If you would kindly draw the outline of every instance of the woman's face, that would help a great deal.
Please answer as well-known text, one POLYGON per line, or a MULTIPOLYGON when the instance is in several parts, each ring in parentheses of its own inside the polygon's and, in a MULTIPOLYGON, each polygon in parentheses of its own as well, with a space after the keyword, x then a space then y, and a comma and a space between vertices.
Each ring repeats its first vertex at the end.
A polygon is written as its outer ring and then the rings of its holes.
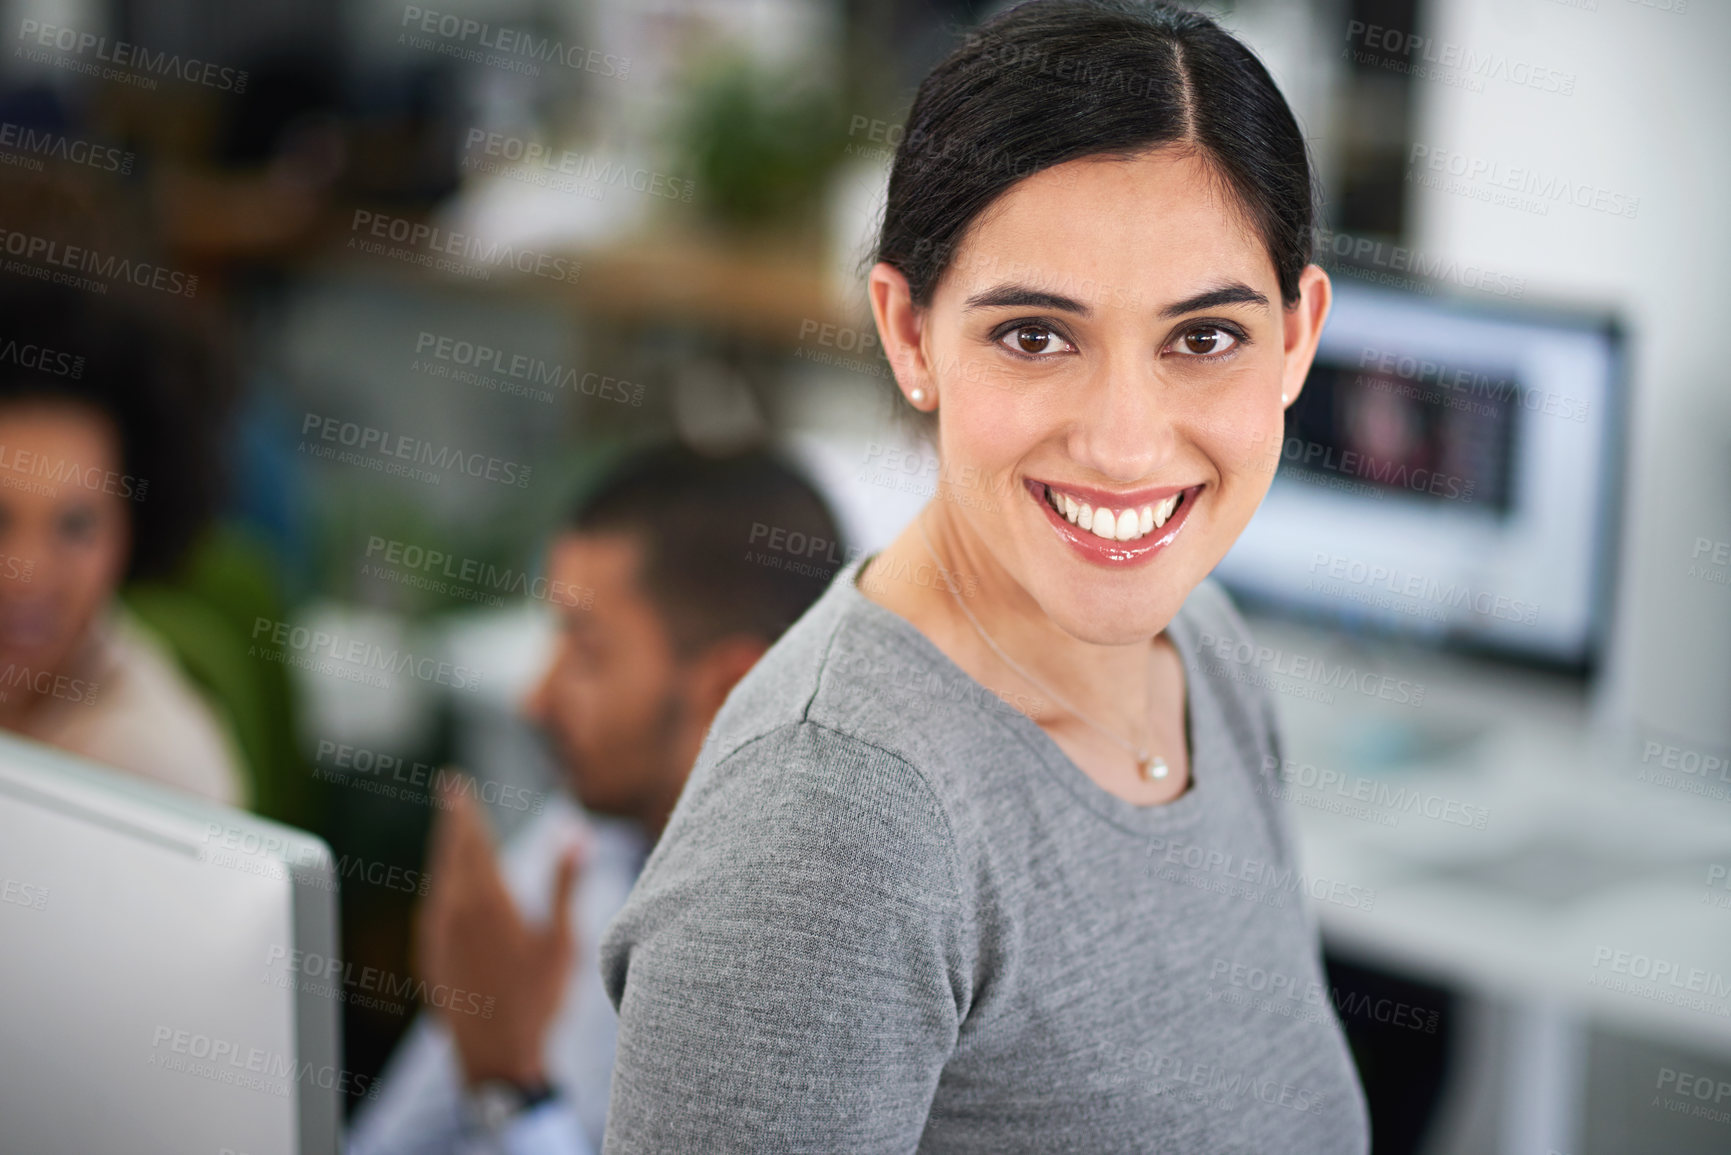
POLYGON ((1194 159, 1157 151, 1132 160, 1082 159, 1042 171, 1014 185, 974 221, 924 311, 907 304, 906 281, 887 264, 874 269, 872 295, 885 345, 904 393, 921 386, 937 412, 942 515, 1072 636, 1102 644, 1123 644, 1158 633, 1240 534, 1270 485, 1282 445, 1282 393, 1297 397, 1328 305, 1328 280, 1319 268, 1306 269, 1298 308, 1283 310, 1271 256, 1213 172, 1194 159))
POLYGON ((74 658, 94 618, 110 600, 126 568, 130 539, 126 500, 114 491, 122 470, 119 440, 109 420, 98 412, 69 402, 17 402, 0 406, 0 669, 61 670, 74 658))

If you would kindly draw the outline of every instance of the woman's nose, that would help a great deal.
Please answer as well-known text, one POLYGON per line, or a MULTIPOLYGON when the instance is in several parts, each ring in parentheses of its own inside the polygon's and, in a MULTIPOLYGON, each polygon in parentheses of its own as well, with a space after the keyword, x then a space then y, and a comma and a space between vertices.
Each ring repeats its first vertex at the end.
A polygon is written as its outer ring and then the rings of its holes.
POLYGON ((1084 409, 1075 423, 1070 454, 1077 462, 1104 478, 1127 482, 1153 477, 1173 457, 1177 438, 1174 417, 1160 384, 1147 369, 1113 365, 1103 368, 1097 387, 1084 391, 1084 409))

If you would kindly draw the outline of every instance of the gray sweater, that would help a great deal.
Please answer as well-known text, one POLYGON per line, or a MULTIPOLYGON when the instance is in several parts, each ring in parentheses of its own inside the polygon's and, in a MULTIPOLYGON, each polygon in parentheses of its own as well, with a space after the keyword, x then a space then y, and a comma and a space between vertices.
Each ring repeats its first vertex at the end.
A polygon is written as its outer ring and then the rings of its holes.
POLYGON ((1249 636, 1225 594, 1210 581, 1193 592, 1167 631, 1186 661, 1193 784, 1171 803, 1142 808, 1100 790, 1018 706, 964 673, 911 624, 858 591, 856 560, 740 683, 721 710, 664 834, 601 945, 602 977, 620 1018, 604 1153, 822 1152, 1359 1153, 1369 1148, 1364 1100, 1321 975, 1316 931, 1302 900, 1317 881, 1299 875, 1270 767, 1278 765, 1271 710, 1260 689, 1203 673, 1201 638, 1249 636))

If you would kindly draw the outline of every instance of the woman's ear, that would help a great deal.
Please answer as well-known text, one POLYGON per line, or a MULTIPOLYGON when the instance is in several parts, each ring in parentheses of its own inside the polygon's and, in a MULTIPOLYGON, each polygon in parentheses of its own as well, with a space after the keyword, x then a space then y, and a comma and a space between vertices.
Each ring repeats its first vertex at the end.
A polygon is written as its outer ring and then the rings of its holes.
POLYGON ((868 280, 868 292, 879 337, 901 392, 915 408, 926 410, 935 402, 936 392, 925 350, 922 344, 924 311, 914 304, 907 280, 901 271, 886 262, 878 262, 871 271, 868 280))
POLYGON ((1287 403, 1296 400, 1308 375, 1332 301, 1332 286, 1327 274, 1319 265, 1311 264, 1304 269, 1299 280, 1299 300, 1294 306, 1286 310, 1283 317, 1285 358, 1282 375, 1281 389, 1287 403))

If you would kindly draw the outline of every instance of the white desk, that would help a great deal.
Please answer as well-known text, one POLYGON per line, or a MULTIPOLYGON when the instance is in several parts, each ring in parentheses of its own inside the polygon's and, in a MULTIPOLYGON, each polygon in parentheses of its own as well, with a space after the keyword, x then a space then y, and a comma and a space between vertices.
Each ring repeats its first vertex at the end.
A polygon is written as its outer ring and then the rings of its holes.
MULTIPOLYGON (((1289 775, 1288 808, 1296 816, 1305 873, 1375 889, 1369 912, 1312 900, 1326 938, 1344 953, 1519 1007, 1512 1086, 1504 1104, 1501 1144, 1505 1152, 1573 1151, 1584 1069, 1583 1027, 1589 1020, 1731 1056, 1731 908, 1707 904, 1709 865, 1731 866, 1731 804, 1635 780, 1640 747, 1592 732, 1584 693, 1559 679, 1499 669, 1473 661, 1352 648, 1336 636, 1260 619, 1252 624, 1259 643, 1375 669, 1425 684, 1424 702, 1416 709, 1341 689, 1328 704, 1277 691, 1289 775), (1416 790, 1436 814, 1451 813, 1456 822, 1398 809, 1416 790), (1429 757, 1401 765, 1400 747, 1429 748, 1429 757), (1649 972, 1663 963, 1677 971, 1655 983, 1649 972), (1484 829, 1457 823, 1483 811, 1484 829), (1693 1001, 1688 1007, 1653 997, 1662 993, 1693 1001), (1375 794, 1377 782, 1403 794, 1375 794)), ((1731 897, 1721 880, 1712 892, 1731 897)))

